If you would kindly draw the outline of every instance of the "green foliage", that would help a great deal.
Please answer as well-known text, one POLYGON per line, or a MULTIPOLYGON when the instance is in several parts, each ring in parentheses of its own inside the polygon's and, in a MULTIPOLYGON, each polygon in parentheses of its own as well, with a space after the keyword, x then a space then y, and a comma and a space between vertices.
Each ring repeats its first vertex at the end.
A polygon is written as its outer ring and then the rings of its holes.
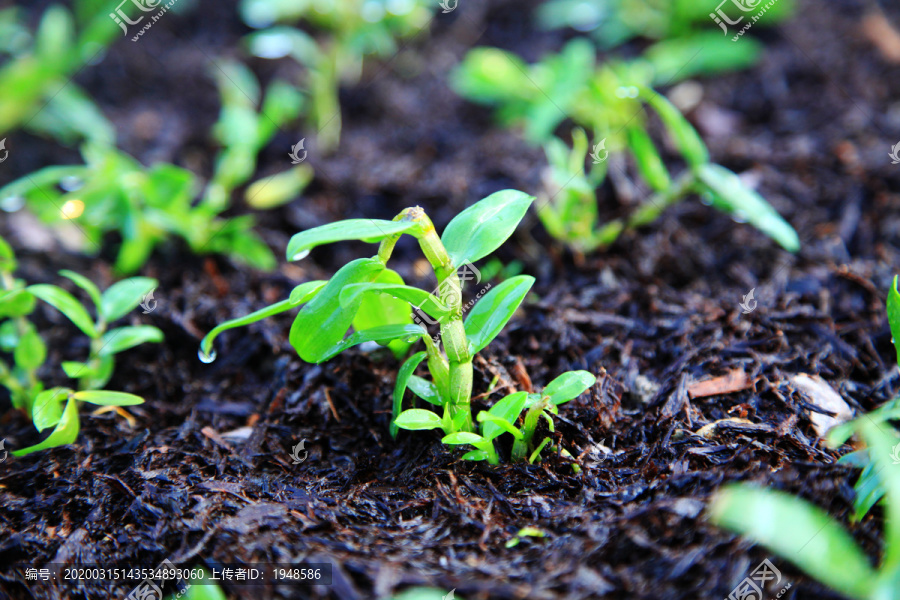
POLYGON ((52 5, 44 13, 33 36, 24 24, 24 16, 18 8, 0 9, 0 54, 7 54, 10 58, 0 69, 0 131, 4 133, 23 126, 32 132, 53 137, 69 143, 82 139, 108 143, 116 139, 113 127, 87 95, 71 78, 116 39, 118 28, 108 16, 108 10, 89 0, 75 2, 75 15, 61 5, 52 5))
POLYGON ((120 232, 122 241, 115 266, 118 273, 132 273, 144 264, 155 246, 171 235, 183 237, 195 252, 226 254, 238 262, 263 269, 274 269, 275 259, 267 245, 251 230, 252 217, 245 216, 227 219, 217 218, 222 209, 208 204, 192 205, 198 182, 190 171, 165 163, 147 167, 110 145, 85 145, 82 152, 86 165, 47 167, 17 180, 0 189, 0 199, 12 197, 23 198, 34 213, 46 223, 74 222, 96 249, 107 232, 120 232))
POLYGON ((137 277, 120 281, 102 293, 89 279, 70 271, 59 272, 87 293, 94 307, 96 318, 91 317, 87 308, 66 290, 51 284, 26 285, 24 281, 12 277, 16 264, 14 255, 6 240, 0 240, 0 351, 12 354, 13 364, 0 359, 0 384, 9 390, 14 408, 22 410, 30 417, 38 431, 54 428, 49 437, 39 444, 13 452, 17 456, 73 442, 79 430, 78 401, 108 406, 125 406, 144 402, 140 397, 125 393, 103 390, 113 373, 115 355, 143 343, 163 341, 163 334, 158 328, 150 326, 125 326, 109 328, 110 324, 122 317, 139 305, 144 297, 158 285, 155 279, 137 277), (34 309, 37 298, 59 311, 91 340, 87 362, 64 361, 61 366, 67 376, 78 381, 78 391, 58 386, 45 391, 37 372, 44 364, 47 353, 45 344, 32 322, 27 318, 34 309))
MULTIPOLYGON (((537 17, 541 25, 549 29, 570 27, 580 32, 589 32, 602 48, 611 48, 636 37, 680 42, 706 48, 704 60, 734 63, 720 56, 723 51, 733 50, 737 52, 755 53, 756 45, 746 38, 739 46, 732 43, 729 36, 725 38, 710 17, 713 6, 691 0, 552 0, 538 7, 537 17), (710 39, 723 42, 727 40, 729 44, 721 43, 708 47, 710 39)), ((780 0, 767 10, 759 21, 761 25, 771 25, 790 16, 794 8, 793 0, 780 0)))
MULTIPOLYGON (((545 180, 545 196, 539 204, 538 214, 550 234, 581 254, 609 245, 624 231, 646 225, 658 218, 664 209, 693 194, 701 196, 706 203, 756 227, 792 253, 800 249, 797 233, 760 195, 743 184, 733 172, 710 162, 709 152, 695 129, 665 97, 655 92, 650 86, 673 78, 668 69, 646 57, 628 62, 612 61, 596 67, 593 46, 580 37, 569 42, 560 53, 548 55, 534 65, 525 65, 518 56, 495 48, 478 48, 471 50, 453 76, 453 88, 472 101, 497 107, 497 115, 502 124, 523 126, 527 140, 544 145, 549 164, 545 180), (595 191, 605 180, 610 162, 620 169, 630 155, 635 171, 654 193, 627 217, 600 224, 595 191), (648 129, 652 114, 658 118, 688 168, 676 177, 670 174, 648 129), (576 127, 572 132, 572 149, 551 134, 567 118, 592 132, 599 141, 590 148, 585 130, 576 127), (585 171, 586 159, 590 158, 591 171, 585 171)), ((679 71, 679 78, 691 73, 679 71)))
POLYGON ((391 434, 396 436, 399 429, 415 430, 442 429, 445 444, 471 444, 477 448, 464 457, 500 462, 492 441, 505 431, 526 442, 522 454, 527 450, 534 461, 541 450, 530 445, 537 422, 520 430, 513 425, 524 408, 530 408, 529 414, 556 413, 556 405, 576 397, 594 383, 594 376, 582 371, 565 374, 549 385, 544 395, 512 394, 479 416, 481 435, 476 434, 471 412, 472 357, 496 338, 517 310, 535 281, 531 276, 515 275, 484 293, 463 320, 462 285, 468 278, 470 263, 494 252, 513 232, 534 199, 520 192, 505 189, 484 199, 455 216, 439 238, 425 211, 418 207, 405 209, 392 221, 357 219, 329 224, 294 235, 287 248, 288 260, 300 260, 317 246, 349 239, 381 244, 375 257, 357 259, 343 266, 329 281, 304 283, 292 292, 291 298, 241 318, 220 324, 201 341, 200 358, 208 363, 214 358, 213 343, 217 334, 302 305, 291 327, 290 341, 303 361, 320 363, 358 344, 372 342, 389 346, 401 358, 416 341, 423 340, 426 349, 411 355, 401 366, 394 389, 391 434), (439 283, 434 293, 405 285, 399 274, 385 267, 399 238, 406 233, 416 238, 439 283), (403 410, 403 398, 408 389, 440 411, 415 408, 403 410), (414 375, 415 369, 425 360, 432 381, 414 375), (440 329, 433 339, 423 324, 426 320, 440 329), (421 311, 422 318, 411 319, 410 304, 421 311), (457 271, 466 266, 462 279, 457 271))
POLYGON ((341 128, 341 117, 338 95, 340 83, 354 84, 361 78, 363 58, 367 56, 388 57, 397 51, 397 40, 412 36, 429 24, 435 6, 424 1, 392 2, 384 0, 332 0, 328 2, 316 2, 309 0, 243 0, 240 5, 241 16, 249 26, 262 30, 247 37, 251 53, 262 58, 275 59, 289 56, 306 68, 305 78, 297 83, 308 90, 309 111, 307 124, 316 132, 318 150, 328 153, 338 146, 341 128), (296 24, 312 27, 316 33, 312 36, 299 28, 282 24, 296 24))
POLYGON ((859 419, 852 427, 865 440, 885 491, 885 543, 880 567, 875 571, 862 550, 847 531, 820 509, 806 501, 783 493, 743 485, 727 487, 718 493, 711 504, 710 513, 713 522, 737 532, 765 546, 785 559, 791 561, 808 574, 839 593, 856 600, 897 600, 900 596, 900 466, 892 462, 892 446, 900 440, 866 419, 859 419))

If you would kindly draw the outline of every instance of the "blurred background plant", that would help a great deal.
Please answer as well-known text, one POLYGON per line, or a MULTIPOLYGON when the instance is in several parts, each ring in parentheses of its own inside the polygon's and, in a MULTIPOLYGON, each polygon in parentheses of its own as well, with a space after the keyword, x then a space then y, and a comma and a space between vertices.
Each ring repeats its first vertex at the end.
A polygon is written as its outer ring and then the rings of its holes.
POLYGON ((694 128, 668 99, 651 89, 663 72, 670 81, 669 64, 660 66, 643 59, 629 61, 611 60, 596 67, 594 46, 582 37, 570 41, 558 54, 550 54, 531 66, 513 53, 494 48, 477 48, 469 52, 453 76, 453 86, 463 96, 478 103, 495 106, 498 119, 508 126, 523 125, 526 140, 544 145, 550 166, 544 177, 544 191, 538 203, 538 214, 550 234, 580 254, 611 244, 622 231, 646 225, 659 217, 664 209, 692 194, 699 194, 704 202, 758 228, 792 253, 800 248, 797 234, 769 203, 728 169, 710 162, 709 152, 694 128), (595 191, 610 174, 620 193, 631 188, 625 157, 630 154, 636 173, 652 190, 652 195, 641 203, 628 218, 600 225, 595 191), (689 169, 673 179, 650 134, 651 116, 644 107, 651 108, 689 169), (589 173, 584 168, 589 149, 585 132, 577 128, 572 132, 573 148, 552 134, 566 119, 595 133, 589 173))
POLYGON ((277 59, 289 56, 308 69, 305 78, 297 83, 308 91, 309 110, 306 125, 314 130, 319 153, 328 153, 336 149, 340 139, 341 115, 338 95, 340 84, 351 85, 358 83, 362 75, 363 59, 368 56, 387 57, 397 51, 399 40, 411 37, 426 27, 431 20, 438 3, 421 0, 241 0, 240 12, 246 24, 261 31, 248 36, 247 41, 251 54, 268 59, 277 59), (293 24, 301 24, 314 30, 311 35, 293 24))

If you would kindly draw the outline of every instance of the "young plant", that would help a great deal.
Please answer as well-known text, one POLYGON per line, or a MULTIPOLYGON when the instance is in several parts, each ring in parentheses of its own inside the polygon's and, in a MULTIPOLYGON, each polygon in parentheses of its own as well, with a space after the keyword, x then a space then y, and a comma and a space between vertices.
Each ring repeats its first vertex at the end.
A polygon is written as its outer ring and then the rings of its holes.
MULTIPOLYGON (((319 364, 356 345, 374 341, 383 345, 398 341, 410 344, 422 339, 426 349, 409 357, 400 368, 393 396, 392 436, 401 428, 409 430, 443 429, 446 434, 475 432, 471 411, 473 357, 497 336, 516 311, 535 281, 531 276, 514 276, 489 290, 463 318, 462 285, 475 269, 466 269, 462 282, 458 270, 494 252, 513 232, 534 199, 515 190, 503 190, 485 198, 457 215, 439 237, 426 213, 418 207, 404 209, 393 221, 354 219, 322 226, 295 235, 288 244, 287 259, 300 260, 316 246, 346 240, 380 242, 378 253, 371 258, 360 258, 344 266, 328 282, 314 281, 298 285, 287 300, 215 327, 201 342, 200 356, 206 363, 214 359, 213 342, 224 330, 249 324, 302 305, 290 330, 290 342, 302 360, 319 364), (405 285, 399 274, 385 267, 398 240, 405 233, 415 238, 437 277, 438 286, 434 293, 405 285), (424 400, 440 408, 440 413, 416 408, 401 410, 407 387, 424 400), (414 371, 425 360, 432 381, 414 376, 414 371), (424 320, 435 324, 440 330, 433 339, 421 324, 424 320), (417 307, 427 317, 413 324, 409 306, 417 307), (356 332, 345 338, 352 325, 356 332)), ((505 411, 498 416, 513 422, 517 416, 505 411)))
POLYGON ((276 59, 289 56, 308 69, 303 85, 309 92, 309 126, 316 131, 318 149, 325 154, 338 146, 341 129, 341 115, 338 93, 341 83, 352 85, 358 82, 362 74, 363 58, 370 55, 384 57, 394 54, 397 49, 397 39, 411 36, 427 25, 436 6, 420 0, 400 2, 384 2, 380 0, 332 0, 328 2, 297 2, 293 0, 242 0, 240 10, 244 20, 251 27, 264 29, 248 37, 251 53, 263 58, 276 59), (316 38, 297 28, 275 23, 295 23, 300 21, 318 31, 316 38))
POLYGON ((578 397, 596 383, 596 377, 585 371, 566 372, 555 379, 539 394, 524 392, 515 392, 503 398, 486 411, 478 412, 477 419, 481 426, 481 434, 465 432, 448 433, 442 440, 444 444, 457 445, 468 444, 476 448, 462 456, 468 460, 486 460, 492 464, 499 464, 499 457, 492 441, 503 433, 510 433, 515 440, 512 449, 512 461, 521 461, 526 459, 533 464, 544 448, 553 441, 549 436, 539 444, 535 444, 535 433, 541 416, 545 419, 552 434, 555 430, 553 416, 558 414, 557 406, 578 397), (522 426, 518 428, 515 424, 524 409, 526 411, 522 426))
POLYGON ((100 0, 80 0, 75 3, 74 15, 62 5, 52 5, 44 12, 34 38, 23 23, 19 9, 11 8, 0 10, 0 55, 7 54, 10 58, 0 70, 0 133, 4 134, 19 127, 66 142, 74 142, 81 138, 110 144, 115 138, 114 128, 88 96, 71 78, 117 38, 118 27, 108 18, 108 5, 100 0))
POLYGON ((837 592, 855 600, 900 600, 900 467, 892 459, 892 448, 900 439, 864 418, 855 422, 854 429, 865 441, 885 489, 885 536, 881 564, 877 570, 872 567, 868 558, 850 534, 821 509, 802 499, 780 492, 743 485, 728 486, 716 494, 709 509, 713 522, 747 537, 765 546, 837 592))
MULTIPOLYGON (((861 469, 862 470, 854 486, 855 493, 853 521, 858 522, 868 513, 870 509, 884 497, 885 489, 880 476, 877 463, 871 459, 869 449, 861 449, 842 456, 838 463, 861 469)), ((897 287, 899 278, 895 277, 888 292, 887 303, 887 314, 893 343, 897 353, 897 362, 900 366, 900 294, 897 287)), ((879 426, 891 427, 890 421, 900 420, 900 398, 896 398, 867 414, 864 418, 879 426)), ((849 439, 859 424, 852 422, 833 428, 828 434, 828 443, 837 449, 849 439)), ((893 457, 900 464, 900 443, 893 449, 893 457)))
POLYGON ((133 273, 145 263, 155 246, 173 234, 184 238, 195 252, 226 254, 238 262, 263 269, 273 269, 276 260, 268 247, 251 229, 253 222, 250 216, 222 219, 217 217, 223 208, 207 204, 193 205, 197 184, 196 177, 189 171, 167 163, 146 167, 111 145, 90 144, 81 149, 86 165, 47 167, 17 180, 0 189, 0 204, 12 198, 23 201, 43 222, 52 223, 71 221, 77 224, 94 248, 98 248, 106 232, 118 232, 123 239, 115 265, 117 273, 133 273))
MULTIPOLYGON (((222 103, 219 119, 213 129, 214 138, 224 147, 216 160, 215 170, 203 196, 202 205, 206 208, 219 212, 229 207, 233 190, 248 181, 256 169, 258 155, 282 126, 298 117, 302 111, 304 100, 302 95, 295 87, 278 78, 269 85, 261 102, 260 84, 251 70, 238 62, 224 61, 215 72, 222 103)), ((308 163, 302 163, 290 169, 258 181, 248 187, 245 198, 249 206, 259 209, 274 208, 292 200, 303 190, 312 178, 313 172, 308 163)))
POLYGON ((103 292, 87 278, 70 271, 59 272, 87 293, 95 307, 96 318, 92 319, 84 306, 66 290, 50 284, 28 285, 12 276, 16 266, 15 257, 9 245, 0 237, 0 350, 13 354, 13 367, 0 359, 0 383, 9 390, 13 407, 22 410, 33 422, 38 431, 54 427, 50 436, 39 444, 12 452, 18 456, 56 446, 72 443, 77 436, 79 425, 77 403, 83 402, 116 407, 144 402, 140 397, 126 393, 102 390, 111 378, 114 368, 114 356, 143 343, 163 341, 163 334, 158 328, 150 326, 126 326, 109 329, 109 325, 137 307, 145 296, 158 285, 155 279, 140 277, 120 281, 103 292), (34 309, 36 299, 40 299, 57 309, 91 339, 89 353, 85 362, 67 361, 61 365, 66 375, 78 382, 77 391, 63 386, 46 390, 37 375, 46 358, 46 346, 33 324, 27 317, 34 309))
POLYGON ((642 62, 622 63, 613 62, 594 68, 594 48, 584 39, 574 39, 557 55, 550 55, 531 68, 516 56, 498 49, 482 48, 470 51, 453 78, 456 91, 477 102, 498 105, 500 119, 509 124, 524 123, 526 138, 545 145, 550 165, 546 194, 538 213, 550 233, 580 253, 610 244, 624 230, 642 227, 659 217, 663 210, 692 194, 700 195, 708 204, 752 225, 792 252, 799 250, 799 239, 793 228, 758 193, 744 185, 735 173, 710 161, 709 152, 694 128, 666 98, 651 89, 654 70, 642 62), (632 157, 636 171, 654 193, 626 219, 599 225, 593 191, 605 180, 609 163, 624 173, 625 155, 632 157), (648 107, 658 116, 688 168, 676 177, 671 176, 648 130, 648 107), (586 137, 577 130, 573 134, 574 148, 568 153, 564 143, 551 137, 553 131, 567 116, 604 139, 593 146, 590 156, 594 165, 589 175, 585 174, 586 137))

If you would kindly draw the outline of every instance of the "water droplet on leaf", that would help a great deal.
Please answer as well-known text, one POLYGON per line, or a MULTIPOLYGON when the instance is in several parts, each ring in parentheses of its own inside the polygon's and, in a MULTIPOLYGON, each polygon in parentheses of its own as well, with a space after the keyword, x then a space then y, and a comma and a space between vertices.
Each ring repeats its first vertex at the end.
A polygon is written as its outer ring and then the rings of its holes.
POLYGON ((217 355, 216 351, 212 349, 212 352, 208 354, 205 353, 201 347, 198 351, 198 357, 200 361, 207 364, 211 363, 216 360, 217 355))
POLYGON ((21 209, 25 203, 25 198, 17 195, 8 196, 0 200, 0 209, 6 212, 15 212, 21 209))

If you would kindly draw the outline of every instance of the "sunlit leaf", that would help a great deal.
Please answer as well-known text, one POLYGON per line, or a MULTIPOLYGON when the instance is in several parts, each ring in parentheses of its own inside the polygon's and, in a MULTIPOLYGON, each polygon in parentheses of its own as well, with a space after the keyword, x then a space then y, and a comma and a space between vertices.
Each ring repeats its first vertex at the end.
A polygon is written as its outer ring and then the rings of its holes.
POLYGON ((534 283, 534 277, 521 275, 506 280, 492 289, 480 299, 469 312, 464 322, 465 331, 470 345, 470 353, 475 354, 486 346, 497 336, 512 317, 534 283))
POLYGON ((514 231, 535 198, 522 192, 514 190, 502 190, 491 195, 472 205, 454 217, 442 234, 441 239, 451 259, 453 266, 457 268, 468 262, 474 262, 495 251, 514 231))
POLYGON ((144 402, 142 397, 123 392, 100 390, 91 390, 89 391, 80 391, 73 394, 74 398, 80 401, 101 405, 112 406, 126 406, 140 404, 144 402))
POLYGON ((390 430, 392 437, 396 438, 398 432, 398 428, 395 422, 401 411, 402 407, 402 402, 410 377, 413 376, 415 370, 425 357, 427 353, 423 351, 412 355, 402 365, 398 373, 393 394, 393 406, 390 430))
POLYGON ((50 436, 40 443, 36 445, 11 452, 15 456, 21 456, 45 449, 73 443, 77 437, 79 429, 79 422, 77 408, 77 402, 74 397, 70 397, 68 400, 64 410, 62 416, 50 436))
POLYGON ((100 356, 113 355, 124 351, 144 343, 153 342, 162 342, 164 337, 161 330, 152 326, 140 325, 142 326, 130 326, 113 329, 105 333, 101 339, 101 347, 98 353, 100 356))
POLYGON ((596 376, 584 370, 567 372, 559 376, 548 384, 542 392, 542 396, 549 396, 549 401, 554 404, 558 405, 576 398, 590 388, 596 381, 596 376))
POLYGON ((141 304, 143 298, 158 286, 158 281, 152 278, 142 277, 134 277, 117 282, 110 287, 102 294, 99 309, 100 315, 108 322, 112 322, 123 316, 141 304))
POLYGON ((432 411, 421 409, 408 409, 400 414, 395 421, 399 428, 409 430, 426 430, 440 428, 442 427, 442 421, 440 417, 432 411))
POLYGON ((299 260, 306 256, 312 248, 325 244, 349 240, 360 240, 372 243, 380 241, 385 238, 398 233, 408 232, 418 227, 418 223, 414 221, 391 221, 372 219, 350 219, 328 224, 295 234, 290 240, 287 250, 287 259, 292 261, 299 260))
POLYGON ((27 290, 37 297, 46 302, 61 312, 75 324, 82 331, 91 338, 97 338, 99 335, 91 318, 76 298, 66 291, 56 286, 47 284, 30 285, 27 290))

